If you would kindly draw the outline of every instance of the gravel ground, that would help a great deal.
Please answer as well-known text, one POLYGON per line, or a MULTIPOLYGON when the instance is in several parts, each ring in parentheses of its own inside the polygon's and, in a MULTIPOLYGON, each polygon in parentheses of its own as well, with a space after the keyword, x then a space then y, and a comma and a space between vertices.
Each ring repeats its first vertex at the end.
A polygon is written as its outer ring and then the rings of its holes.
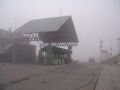
POLYGON ((98 78, 99 78, 100 73, 102 69, 102 66, 98 64, 92 64, 94 63, 88 64, 83 63, 79 64, 59 65, 47 65, 29 64, 16 64, 4 63, 0 63, 0 90, 95 90, 98 78))

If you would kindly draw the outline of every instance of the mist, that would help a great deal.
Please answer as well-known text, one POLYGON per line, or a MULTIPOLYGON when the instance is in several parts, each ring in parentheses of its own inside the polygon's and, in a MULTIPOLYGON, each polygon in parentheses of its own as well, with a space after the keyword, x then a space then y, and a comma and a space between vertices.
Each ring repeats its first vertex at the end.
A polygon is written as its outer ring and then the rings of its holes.
POLYGON ((0 28, 2 29, 9 30, 9 29, 11 26, 13 31, 24 24, 30 20, 34 19, 38 19, 43 18, 60 16, 60 9, 62 12, 62 16, 66 16, 68 15, 72 16, 72 17, 75 27, 79 39, 79 43, 78 46, 73 48, 73 56, 72 56, 75 60, 84 61, 88 61, 89 58, 92 57, 96 58, 96 60, 99 60, 100 54, 100 40, 104 41, 103 42, 103 48, 110 52, 110 48, 113 48, 113 55, 115 55, 118 53, 117 50, 117 38, 120 37, 120 0, 0 0, 0 28))

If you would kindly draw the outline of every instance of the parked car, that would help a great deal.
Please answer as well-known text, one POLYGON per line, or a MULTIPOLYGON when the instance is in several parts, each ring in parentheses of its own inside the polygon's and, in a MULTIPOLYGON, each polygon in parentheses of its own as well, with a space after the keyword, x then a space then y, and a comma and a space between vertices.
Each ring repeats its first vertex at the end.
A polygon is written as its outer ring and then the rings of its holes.
POLYGON ((89 58, 89 62, 95 62, 95 58, 89 58))

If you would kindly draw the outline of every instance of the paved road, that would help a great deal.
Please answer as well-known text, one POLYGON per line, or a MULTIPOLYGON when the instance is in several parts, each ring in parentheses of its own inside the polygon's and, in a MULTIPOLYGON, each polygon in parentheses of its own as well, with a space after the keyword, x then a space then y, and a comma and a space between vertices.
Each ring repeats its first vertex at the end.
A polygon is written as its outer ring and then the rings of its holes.
POLYGON ((29 64, 25 65, 21 64, 14 64, 4 63, 0 63, 0 90, 95 90, 98 78, 102 69, 102 66, 98 64, 75 64, 63 65, 55 66, 39 65, 35 65, 29 64))
POLYGON ((107 67, 106 65, 102 71, 101 76, 100 74, 99 80, 97 86, 95 90, 120 90, 120 67, 119 67, 115 65, 107 65, 107 67))

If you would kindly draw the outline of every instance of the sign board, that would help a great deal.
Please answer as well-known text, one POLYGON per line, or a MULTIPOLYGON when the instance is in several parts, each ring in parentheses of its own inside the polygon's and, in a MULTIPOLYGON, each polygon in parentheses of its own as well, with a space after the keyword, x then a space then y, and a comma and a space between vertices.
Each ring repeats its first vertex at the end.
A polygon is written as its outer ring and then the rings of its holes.
POLYGON ((107 52, 107 50, 101 50, 101 54, 102 53, 106 54, 107 52))

